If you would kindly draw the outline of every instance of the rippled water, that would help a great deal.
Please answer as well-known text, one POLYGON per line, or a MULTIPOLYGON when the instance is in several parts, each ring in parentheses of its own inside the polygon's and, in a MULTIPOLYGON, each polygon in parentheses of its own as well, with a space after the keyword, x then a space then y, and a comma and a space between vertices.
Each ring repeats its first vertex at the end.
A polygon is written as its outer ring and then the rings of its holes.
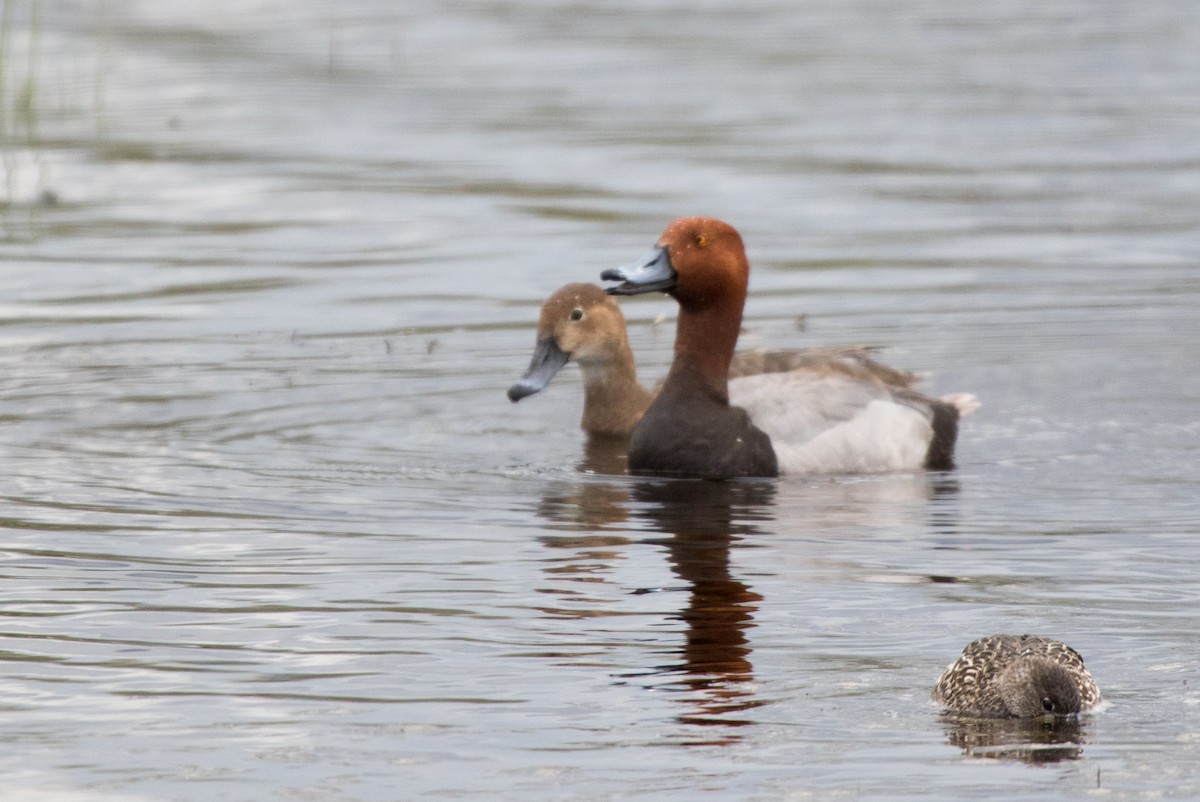
MULTIPOLYGON (((1139 3, 618 2, 56 2, 12 2, 3 43, 0 352, 0 449, 4 455, 0 663, 5 798, 28 800, 293 799, 784 799, 1185 798, 1200 795, 1200 578, 1200 272, 1200 20, 1188 0, 1139 3), (547 393, 512 406, 503 391, 528 363, 538 302, 554 289, 635 257, 683 213, 720 215, 743 230, 754 266, 745 342, 781 346, 846 342, 878 343, 891 364, 929 372, 933 391, 975 391, 986 405, 962 427, 959 470, 948 474, 712 484, 631 480, 582 446, 578 373, 570 366, 547 393), (947 720, 927 698, 936 676, 969 639, 1000 630, 1062 637, 1082 652, 1110 702, 1102 713, 1050 729, 947 720)), ((667 299, 625 303, 644 376, 663 375, 674 331, 667 299)))

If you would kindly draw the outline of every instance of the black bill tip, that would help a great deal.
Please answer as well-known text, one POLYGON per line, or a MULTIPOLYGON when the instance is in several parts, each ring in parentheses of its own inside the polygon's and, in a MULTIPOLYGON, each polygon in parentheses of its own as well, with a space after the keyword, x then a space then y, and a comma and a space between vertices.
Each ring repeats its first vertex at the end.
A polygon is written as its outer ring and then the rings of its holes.
POLYGON ((507 396, 513 403, 537 393, 546 387, 554 376, 570 360, 570 354, 562 350, 554 337, 548 336, 538 340, 529 367, 519 380, 507 390, 507 396))
POLYGON ((659 291, 667 292, 676 286, 677 274, 671 264, 667 248, 657 247, 637 262, 622 267, 607 269, 600 274, 603 281, 620 281, 618 285, 605 288, 606 294, 617 296, 635 295, 659 291))

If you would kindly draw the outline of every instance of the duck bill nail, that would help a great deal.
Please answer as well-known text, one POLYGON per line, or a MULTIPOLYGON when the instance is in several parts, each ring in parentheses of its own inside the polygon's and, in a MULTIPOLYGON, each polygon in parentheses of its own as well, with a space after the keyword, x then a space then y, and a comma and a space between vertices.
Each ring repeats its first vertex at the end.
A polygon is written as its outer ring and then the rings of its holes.
POLYGON ((538 340, 529 367, 519 380, 508 389, 507 394, 511 401, 516 402, 526 397, 537 393, 546 387, 555 375, 570 360, 570 354, 562 350, 554 337, 545 337, 538 340))
POLYGON ((668 291, 675 286, 677 275, 671 264, 667 248, 657 247, 643 258, 629 265, 604 271, 601 275, 601 279, 607 281, 621 281, 619 285, 605 288, 605 292, 610 295, 633 295, 658 291, 668 291))

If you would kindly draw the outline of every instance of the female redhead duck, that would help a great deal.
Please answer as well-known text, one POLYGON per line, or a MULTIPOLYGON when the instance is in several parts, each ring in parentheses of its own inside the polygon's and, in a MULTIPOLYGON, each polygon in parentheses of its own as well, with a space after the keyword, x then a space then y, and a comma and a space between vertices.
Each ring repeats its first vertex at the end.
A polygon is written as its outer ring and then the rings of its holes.
MULTIPOLYGON (((535 348, 528 371, 508 389, 508 397, 515 402, 541 391, 569 360, 579 364, 584 380, 585 397, 581 426, 591 437, 627 439, 655 396, 638 381, 633 354, 628 339, 625 320, 617 303, 595 284, 573 283, 560 288, 542 304, 535 348)), ((915 381, 913 374, 895 370, 872 359, 867 350, 852 345, 784 350, 758 350, 735 353, 729 369, 729 390, 732 402, 738 404, 744 387, 754 387, 741 377, 764 373, 803 371, 815 382, 830 374, 858 377, 865 381, 881 381, 899 390, 909 390, 915 381)))
POLYGON ((631 433, 628 466, 635 473, 723 478, 730 477, 951 468, 959 418, 979 405, 969 393, 934 399, 870 376, 851 376, 834 370, 817 382, 802 370, 746 377, 736 406, 730 404, 728 375, 741 323, 750 269, 739 233, 726 223, 711 218, 687 217, 671 222, 649 256, 627 267, 604 271, 602 279, 622 282, 605 291, 616 296, 665 291, 680 304, 673 364, 660 391, 631 433))

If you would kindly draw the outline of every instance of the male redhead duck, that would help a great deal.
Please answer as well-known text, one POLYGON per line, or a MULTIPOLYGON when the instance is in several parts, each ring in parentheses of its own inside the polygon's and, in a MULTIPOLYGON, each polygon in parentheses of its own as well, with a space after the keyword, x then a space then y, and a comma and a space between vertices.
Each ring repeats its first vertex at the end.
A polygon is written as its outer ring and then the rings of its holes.
POLYGON ((934 701, 955 712, 971 716, 1021 718, 1076 714, 1094 708, 1101 700, 1100 691, 1078 652, 1061 642, 1036 635, 1013 636, 1000 634, 978 639, 967 645, 958 659, 946 668, 931 694, 934 701))
POLYGON ((717 478, 952 468, 958 419, 979 406, 973 395, 961 394, 935 399, 873 377, 834 371, 817 381, 801 370, 744 377, 737 406, 730 405, 728 377, 743 314, 750 270, 741 237, 731 225, 711 218, 687 217, 671 222, 648 257, 625 267, 604 271, 601 279, 622 282, 605 290, 613 296, 663 291, 675 298, 680 306, 672 365, 661 389, 634 428, 629 442, 628 465, 633 473, 717 478))
MULTIPOLYGON (((507 390, 508 397, 515 402, 543 390, 568 360, 578 363, 584 378, 585 398, 581 426, 591 437, 627 439, 655 396, 638 381, 634 357, 628 341, 625 319, 617 303, 595 284, 571 283, 554 292, 541 306, 535 349, 528 370, 507 390)), ((804 371, 814 383, 831 374, 884 383, 898 390, 910 390, 916 379, 912 373, 895 370, 872 359, 866 349, 853 346, 834 346, 779 350, 760 349, 735 353, 729 368, 729 390, 732 403, 737 404, 747 387, 753 394, 754 382, 744 382, 744 377, 766 373, 804 371)))

